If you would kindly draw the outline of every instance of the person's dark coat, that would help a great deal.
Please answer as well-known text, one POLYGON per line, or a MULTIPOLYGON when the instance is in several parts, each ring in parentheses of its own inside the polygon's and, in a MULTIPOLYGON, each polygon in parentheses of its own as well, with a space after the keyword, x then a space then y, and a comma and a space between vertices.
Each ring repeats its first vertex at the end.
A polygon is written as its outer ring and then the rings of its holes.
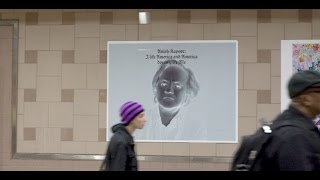
POLYGON ((264 156, 262 160, 262 170, 267 171, 309 171, 320 170, 320 133, 318 129, 314 124, 312 120, 303 115, 302 113, 292 106, 291 105, 288 109, 281 114, 275 119, 274 123, 285 123, 290 125, 281 128, 273 132, 272 140, 265 150, 264 156))
POLYGON ((138 168, 136 156, 134 149, 134 142, 133 137, 129 133, 123 124, 120 123, 115 125, 112 128, 113 133, 114 133, 109 143, 108 149, 107 149, 105 162, 106 164, 106 170, 109 171, 137 171, 138 168))

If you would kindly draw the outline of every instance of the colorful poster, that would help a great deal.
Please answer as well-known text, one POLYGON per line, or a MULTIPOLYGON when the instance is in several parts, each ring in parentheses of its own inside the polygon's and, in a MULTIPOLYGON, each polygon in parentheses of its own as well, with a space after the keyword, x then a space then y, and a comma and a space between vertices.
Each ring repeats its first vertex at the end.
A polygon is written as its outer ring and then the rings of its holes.
POLYGON ((304 70, 313 70, 320 71, 320 44, 318 43, 304 43, 306 44, 298 43, 293 43, 292 46, 292 51, 293 73, 304 70))
MULTIPOLYGON (((287 84, 289 79, 293 73, 300 71, 307 70, 311 70, 320 71, 320 40, 282 40, 281 43, 281 110, 285 110, 288 106, 290 102, 290 99, 288 95, 287 84)), ((320 128, 320 123, 318 123, 320 115, 315 121, 320 128)))
POLYGON ((112 135, 111 127, 120 122, 119 109, 122 104, 127 101, 136 101, 143 105, 145 109, 145 115, 147 120, 144 128, 136 130, 133 134, 135 141, 148 142, 217 142, 236 143, 238 139, 237 134, 237 117, 237 74, 237 41, 231 40, 226 41, 109 41, 108 44, 107 107, 107 141, 112 135))

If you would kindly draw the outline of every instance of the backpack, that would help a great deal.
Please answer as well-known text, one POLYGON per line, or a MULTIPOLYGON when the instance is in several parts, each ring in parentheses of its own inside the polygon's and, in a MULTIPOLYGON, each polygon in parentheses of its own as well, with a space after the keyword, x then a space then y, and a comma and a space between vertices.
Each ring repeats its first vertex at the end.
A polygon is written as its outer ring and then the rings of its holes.
POLYGON ((266 123, 252 135, 248 135, 243 137, 242 142, 239 148, 235 153, 231 167, 231 171, 258 171, 262 169, 262 156, 263 158, 265 148, 272 142, 272 133, 276 130, 283 127, 288 126, 294 126, 296 125, 289 123, 291 122, 286 122, 284 123, 280 123, 274 124, 270 123, 266 123))

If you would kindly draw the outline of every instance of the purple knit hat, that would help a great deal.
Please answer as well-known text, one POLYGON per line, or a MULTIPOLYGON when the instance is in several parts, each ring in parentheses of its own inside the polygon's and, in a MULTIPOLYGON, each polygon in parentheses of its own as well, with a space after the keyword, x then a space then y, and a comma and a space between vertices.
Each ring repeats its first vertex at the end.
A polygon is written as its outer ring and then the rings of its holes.
POLYGON ((121 120, 122 124, 127 125, 129 124, 131 120, 132 120, 140 113, 144 111, 143 106, 137 103, 138 102, 129 101, 125 103, 121 106, 121 107, 119 111, 121 118, 121 120))

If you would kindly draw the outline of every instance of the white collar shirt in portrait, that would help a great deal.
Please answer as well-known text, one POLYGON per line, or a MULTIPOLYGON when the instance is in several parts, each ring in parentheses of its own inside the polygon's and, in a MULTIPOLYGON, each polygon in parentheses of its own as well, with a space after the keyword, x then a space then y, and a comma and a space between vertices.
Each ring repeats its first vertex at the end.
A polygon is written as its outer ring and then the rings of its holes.
POLYGON ((182 123, 183 118, 182 115, 183 113, 181 109, 177 114, 170 122, 167 126, 163 125, 161 119, 160 115, 159 108, 156 107, 154 108, 148 112, 148 114, 150 118, 148 129, 147 135, 148 139, 159 140, 176 140, 182 138, 181 135, 181 130, 183 130, 183 121, 182 123))
POLYGON ((151 109, 146 111, 145 113, 147 120, 144 128, 135 134, 135 139, 145 141, 145 140, 156 141, 177 141, 200 140, 207 140, 207 129, 205 124, 201 123, 201 120, 197 119, 193 120, 193 122, 189 122, 185 119, 187 112, 187 108, 181 108, 177 115, 172 119, 170 123, 166 126, 162 124, 158 106, 156 106, 151 109))

